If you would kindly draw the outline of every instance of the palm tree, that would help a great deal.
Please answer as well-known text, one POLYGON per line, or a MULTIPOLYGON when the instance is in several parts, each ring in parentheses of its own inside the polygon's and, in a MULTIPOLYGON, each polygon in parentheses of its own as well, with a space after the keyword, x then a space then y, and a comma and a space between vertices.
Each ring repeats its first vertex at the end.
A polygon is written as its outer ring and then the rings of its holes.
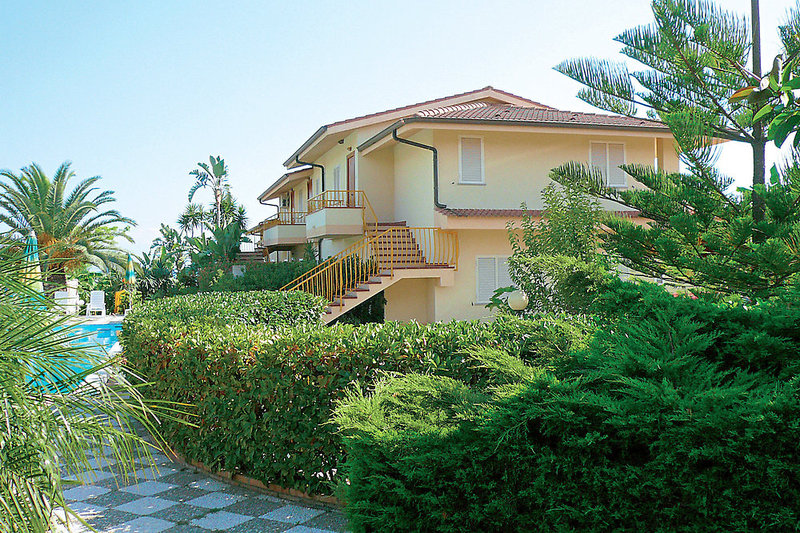
POLYGON ((62 473, 86 483, 91 458, 110 448, 119 473, 127 477, 139 467, 134 461, 141 457, 148 458, 150 445, 133 430, 137 422, 153 435, 158 446, 164 448, 164 443, 154 431, 155 415, 172 417, 172 409, 155 408, 158 404, 143 399, 138 386, 129 383, 117 360, 108 361, 94 350, 74 345, 75 333, 64 316, 58 316, 48 308, 48 299, 28 287, 23 276, 25 262, 15 259, 0 258, 0 328, 4 333, 0 338, 0 532, 47 532, 64 517, 57 510, 62 507, 68 516, 73 515, 64 499, 61 477, 62 473), (114 376, 110 381, 84 379, 104 370, 114 376))
POLYGON ((182 233, 187 234, 194 237, 197 231, 204 233, 205 227, 209 214, 205 209, 202 204, 190 203, 186 205, 183 213, 179 217, 177 221, 179 227, 182 233))
POLYGON ((219 156, 209 156, 209 164, 197 162, 198 168, 189 172, 190 175, 195 177, 195 182, 189 191, 188 198, 191 203, 195 193, 202 188, 210 188, 214 194, 215 216, 214 222, 216 226, 221 226, 221 206, 224 193, 228 191, 230 185, 227 183, 228 175, 228 168, 223 159, 219 156))
POLYGON ((63 284, 67 273, 78 269, 90 263, 106 270, 113 267, 124 268, 124 256, 116 244, 118 237, 133 242, 127 233, 129 227, 137 224, 131 219, 123 216, 116 210, 103 207, 114 202, 113 191, 100 191, 95 185, 101 178, 97 176, 81 180, 70 192, 68 186, 75 175, 66 161, 57 170, 51 180, 36 163, 22 169, 18 175, 8 170, 0 171, 0 222, 10 227, 9 234, 25 237, 31 232, 35 233, 42 256, 42 264, 48 279, 63 284))
POLYGON ((211 206, 211 213, 208 214, 214 217, 213 221, 219 219, 219 223, 214 225, 217 227, 225 227, 234 222, 245 231, 247 225, 248 219, 245 207, 237 202, 230 192, 225 192, 220 203, 220 212, 218 218, 215 206, 211 206))

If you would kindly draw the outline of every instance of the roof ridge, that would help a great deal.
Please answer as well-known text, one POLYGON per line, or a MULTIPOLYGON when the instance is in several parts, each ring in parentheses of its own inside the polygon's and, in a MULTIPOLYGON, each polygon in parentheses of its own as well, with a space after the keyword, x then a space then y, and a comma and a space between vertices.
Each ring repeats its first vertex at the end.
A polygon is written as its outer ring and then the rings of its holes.
POLYGON ((422 110, 416 113, 417 116, 424 117, 429 117, 453 111, 462 111, 484 107, 488 107, 490 105, 485 102, 473 102, 475 103, 461 104, 441 107, 422 110))
POLYGON ((419 102, 385 110, 366 114, 330 123, 324 127, 330 127, 355 121, 412 108, 423 105, 432 104, 453 98, 457 98, 490 90, 508 96, 529 102, 533 105, 546 109, 553 109, 553 108, 512 93, 495 88, 488 84, 487 86, 477 89, 454 94, 437 98, 430 100, 419 102))

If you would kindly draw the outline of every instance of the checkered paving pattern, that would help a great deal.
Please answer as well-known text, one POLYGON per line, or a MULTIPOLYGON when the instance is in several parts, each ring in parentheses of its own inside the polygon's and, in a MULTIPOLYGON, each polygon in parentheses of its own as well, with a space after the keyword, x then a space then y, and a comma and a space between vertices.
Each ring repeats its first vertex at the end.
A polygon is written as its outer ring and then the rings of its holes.
MULTIPOLYGON (((113 457, 96 457, 87 473, 88 484, 65 485, 65 497, 72 510, 98 531, 109 533, 199 533, 209 531, 226 531, 236 533, 284 532, 299 533, 326 533, 346 531, 346 522, 341 512, 307 506, 216 480, 187 466, 171 462, 165 455, 158 454, 154 456, 155 469, 142 462, 142 467, 126 480, 115 467, 113 457)), ((91 531, 76 521, 71 521, 69 530, 65 525, 56 529, 59 533, 69 531, 83 533, 91 531)))

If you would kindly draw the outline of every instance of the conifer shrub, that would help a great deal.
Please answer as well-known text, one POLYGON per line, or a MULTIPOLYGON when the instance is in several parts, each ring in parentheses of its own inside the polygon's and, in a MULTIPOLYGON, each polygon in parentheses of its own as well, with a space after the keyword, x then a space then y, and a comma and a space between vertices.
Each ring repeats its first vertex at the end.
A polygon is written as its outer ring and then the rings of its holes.
POLYGON ((348 458, 343 474, 349 482, 342 485, 350 527, 355 531, 702 531, 794 530, 800 521, 800 379, 791 361, 800 353, 792 335, 781 337, 779 327, 798 328, 800 313, 791 308, 726 308, 683 297, 660 296, 626 283, 608 300, 620 303, 618 318, 608 320, 586 348, 556 360, 545 369, 491 348, 474 355, 488 374, 476 388, 453 376, 424 376, 416 373, 382 379, 371 389, 353 388, 335 411, 335 422, 345 435, 348 458), (758 358, 748 358, 745 346, 749 343, 758 358), (761 351, 758 342, 763 340, 769 348, 761 351))
POLYGON ((333 407, 351 386, 368 388, 385 373, 418 373, 449 376, 478 388, 486 386, 487 369, 472 364, 467 353, 476 346, 501 347, 525 360, 554 365, 566 353, 586 344, 591 326, 555 315, 535 322, 507 317, 494 323, 456 322, 445 324, 392 323, 355 326, 342 324, 324 328, 300 324, 275 330, 254 324, 192 321, 182 324, 153 320, 124 323, 123 342, 128 363, 148 381, 147 396, 193 405, 193 426, 165 421, 161 431, 180 454, 214 468, 244 473, 259 480, 312 493, 333 493, 347 453, 337 428, 330 423, 333 407))

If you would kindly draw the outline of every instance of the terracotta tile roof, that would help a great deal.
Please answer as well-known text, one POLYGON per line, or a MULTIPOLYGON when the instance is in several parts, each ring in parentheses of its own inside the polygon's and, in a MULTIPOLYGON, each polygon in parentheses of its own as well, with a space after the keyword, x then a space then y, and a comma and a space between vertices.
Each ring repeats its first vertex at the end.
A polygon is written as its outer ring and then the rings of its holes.
MULTIPOLYGON (((529 215, 536 216, 542 216, 543 210, 502 209, 487 209, 465 208, 440 208, 436 207, 437 211, 447 216, 462 217, 521 217, 526 211, 529 215)), ((613 211, 616 215, 631 217, 639 215, 639 211, 633 210, 627 210, 625 211, 613 211)))
POLYGON ((517 95, 489 86, 478 89, 425 101, 377 112, 359 116, 327 124, 326 127, 331 127, 355 121, 391 113, 424 105, 434 104, 454 98, 457 98, 484 91, 489 90, 512 97, 529 102, 532 106, 532 108, 553 109, 553 108, 517 95))
POLYGON ((481 103, 474 103, 429 109, 418 112, 415 116, 427 119, 489 121, 563 125, 567 124, 579 126, 639 128, 646 128, 658 130, 668 130, 667 126, 660 122, 647 119, 621 116, 567 111, 563 111, 552 108, 543 108, 481 103))

